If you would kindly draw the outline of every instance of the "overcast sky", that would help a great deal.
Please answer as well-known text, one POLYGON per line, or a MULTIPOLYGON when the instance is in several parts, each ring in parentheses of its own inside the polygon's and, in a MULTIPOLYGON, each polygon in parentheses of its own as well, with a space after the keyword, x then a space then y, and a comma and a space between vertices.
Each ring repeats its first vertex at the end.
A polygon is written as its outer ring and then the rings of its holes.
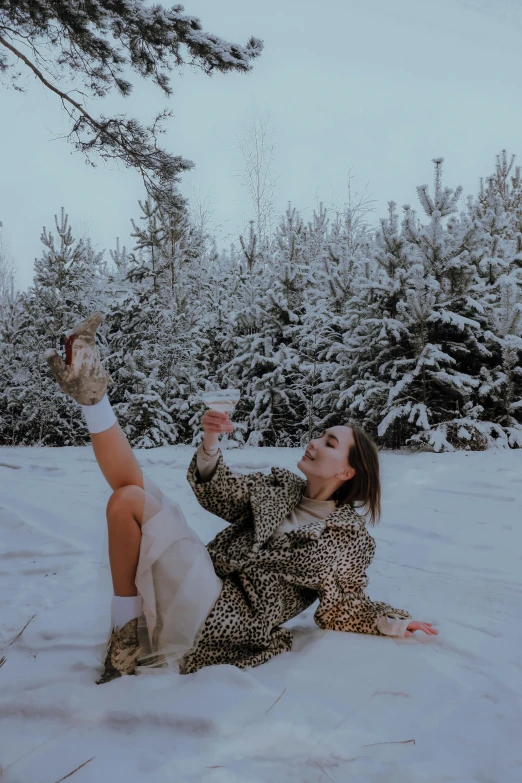
MULTIPOLYGON (((87 106, 94 114, 125 113, 147 122, 165 106, 174 113, 160 142, 171 151, 193 161, 197 166, 183 177, 181 191, 190 198, 196 194, 211 212, 216 234, 227 244, 235 240, 249 215, 240 180, 241 156, 237 142, 254 106, 261 116, 269 115, 276 144, 274 168, 280 179, 276 205, 280 213, 290 200, 308 220, 320 200, 341 205, 347 199, 346 183, 351 170, 353 187, 376 200, 373 220, 385 215, 387 200, 410 204, 420 212, 415 187, 433 182, 433 157, 444 157, 444 184, 452 188, 463 185, 464 194, 477 192, 480 177, 493 173, 496 155, 504 148, 522 164, 520 85, 522 24, 521 0, 335 0, 265 0, 261 3, 242 0, 197 0, 185 3, 185 13, 200 17, 204 30, 243 45, 251 35, 261 38, 266 47, 249 74, 216 74, 211 78, 187 68, 172 75, 173 96, 169 101, 155 86, 132 77, 135 88, 129 99, 112 96, 87 106)), ((25 95, 2 88, 0 108, 0 214, 4 240, 17 265, 19 284, 24 287, 31 283, 34 258, 41 254, 41 227, 54 230, 54 217, 63 205, 68 213, 74 236, 90 235, 98 249, 115 247, 116 237, 131 250, 131 218, 138 219, 144 191, 138 174, 100 160, 93 170, 66 140, 54 138, 69 129, 58 99, 28 76, 25 95)))

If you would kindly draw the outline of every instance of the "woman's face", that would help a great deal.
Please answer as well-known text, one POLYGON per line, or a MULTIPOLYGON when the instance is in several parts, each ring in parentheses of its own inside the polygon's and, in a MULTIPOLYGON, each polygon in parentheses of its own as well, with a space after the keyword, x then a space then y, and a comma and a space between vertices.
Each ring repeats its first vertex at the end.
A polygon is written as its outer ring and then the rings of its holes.
POLYGON ((343 481, 351 478, 355 472, 348 464, 348 452, 354 441, 352 429, 348 426, 340 425, 328 428, 317 438, 310 441, 301 460, 297 463, 297 467, 302 471, 307 478, 317 478, 328 480, 338 476, 343 481))

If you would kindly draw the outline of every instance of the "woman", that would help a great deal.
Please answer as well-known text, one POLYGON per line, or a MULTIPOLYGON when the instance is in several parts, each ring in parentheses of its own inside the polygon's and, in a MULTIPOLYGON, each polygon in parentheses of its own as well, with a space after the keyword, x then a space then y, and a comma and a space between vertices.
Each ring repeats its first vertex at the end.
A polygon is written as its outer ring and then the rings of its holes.
POLYGON ((102 317, 97 312, 67 333, 65 363, 54 349, 44 354, 63 391, 81 403, 98 463, 113 492, 107 507, 109 555, 113 583, 112 626, 101 683, 136 671, 137 666, 169 666, 182 673, 191 673, 208 664, 227 663, 248 669, 292 648, 292 631, 280 626, 320 599, 313 620, 323 629, 408 637, 416 630, 437 635, 430 623, 412 621, 410 613, 381 602, 372 602, 363 591, 369 582, 366 573, 375 552, 375 541, 366 528, 364 518, 353 509, 355 500, 366 505, 373 525, 380 515, 380 488, 378 454, 375 444, 358 426, 333 426, 311 441, 298 465, 307 481, 285 469, 274 467, 270 473, 235 474, 226 467, 218 447, 219 434, 235 429, 227 414, 206 410, 202 420, 204 440, 189 464, 187 478, 201 506, 230 523, 205 547, 186 522, 179 506, 167 497, 142 472, 106 396, 108 375, 102 366, 94 338, 102 317))

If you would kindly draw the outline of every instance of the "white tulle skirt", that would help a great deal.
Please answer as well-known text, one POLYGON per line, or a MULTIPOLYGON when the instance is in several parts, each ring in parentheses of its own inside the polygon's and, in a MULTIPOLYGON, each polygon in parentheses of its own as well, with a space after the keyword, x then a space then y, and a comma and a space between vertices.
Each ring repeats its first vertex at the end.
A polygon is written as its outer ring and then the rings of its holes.
POLYGON ((159 667, 179 671, 180 658, 195 648, 199 640, 200 632, 222 589, 222 580, 216 575, 212 561, 204 544, 187 523, 179 505, 163 493, 153 481, 144 475, 145 504, 142 528, 142 537, 136 577, 136 587, 143 600, 143 613, 138 622, 140 651, 138 671, 159 667))

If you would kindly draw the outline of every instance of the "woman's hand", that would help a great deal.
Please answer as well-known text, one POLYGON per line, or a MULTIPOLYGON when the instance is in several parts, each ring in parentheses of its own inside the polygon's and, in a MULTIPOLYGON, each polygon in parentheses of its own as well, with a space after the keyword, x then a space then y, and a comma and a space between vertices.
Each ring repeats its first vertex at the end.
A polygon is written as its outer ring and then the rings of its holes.
POLYGON ((438 630, 432 628, 432 623, 425 623, 417 621, 411 621, 407 627, 405 634, 406 637, 411 636, 415 630, 421 630, 428 634, 438 635, 438 630))
POLYGON ((235 429, 235 425, 231 422, 228 412, 220 412, 212 410, 206 410, 201 421, 204 432, 209 435, 214 434, 218 435, 222 433, 226 433, 231 432, 235 429))
POLYGON ((204 432, 203 447, 210 452, 217 447, 220 434, 232 432, 236 427, 230 420, 228 412, 220 412, 212 410, 206 410, 202 418, 202 425, 204 432))

